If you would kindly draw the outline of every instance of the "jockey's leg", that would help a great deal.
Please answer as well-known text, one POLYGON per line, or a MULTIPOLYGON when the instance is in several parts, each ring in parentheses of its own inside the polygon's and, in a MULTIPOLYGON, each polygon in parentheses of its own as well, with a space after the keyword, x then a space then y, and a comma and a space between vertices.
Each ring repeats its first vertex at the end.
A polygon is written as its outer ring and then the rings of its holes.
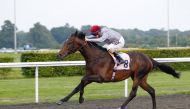
POLYGON ((114 51, 116 50, 110 49, 108 51, 113 54, 116 59, 118 60, 119 64, 125 63, 125 59, 124 61, 119 54, 117 53, 119 52, 114 51))
POLYGON ((108 44, 110 45, 106 45, 106 47, 108 51, 109 52, 113 54, 118 61, 120 65, 121 64, 125 62, 116 51, 118 48, 121 48, 119 44, 118 45, 112 44, 108 44))
POLYGON ((114 56, 119 60, 120 64, 125 63, 125 61, 120 56, 117 52, 115 52, 117 49, 123 48, 125 44, 125 41, 123 37, 121 37, 118 44, 114 44, 111 46, 113 50, 114 49, 115 51, 113 51, 114 56), (112 46, 113 46, 113 47, 112 46))
POLYGON ((114 56, 115 56, 119 63, 120 64, 125 63, 125 59, 124 61, 117 52, 113 52, 114 56))

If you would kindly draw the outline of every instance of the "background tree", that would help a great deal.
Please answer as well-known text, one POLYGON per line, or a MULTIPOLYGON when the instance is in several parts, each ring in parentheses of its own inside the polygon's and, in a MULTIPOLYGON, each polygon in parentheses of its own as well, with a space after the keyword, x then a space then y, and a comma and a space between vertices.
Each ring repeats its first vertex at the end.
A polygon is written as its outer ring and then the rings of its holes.
POLYGON ((24 47, 24 45, 29 44, 31 44, 29 38, 29 33, 28 32, 20 31, 18 32, 17 33, 17 46, 20 47, 24 47))
POLYGON ((63 26, 61 27, 52 28, 51 31, 52 34, 55 39, 59 44, 63 43, 63 41, 64 41, 73 33, 77 30, 77 29, 71 26, 67 23, 63 26))
POLYGON ((59 47, 58 43, 57 43, 49 30, 44 26, 39 23, 35 23, 37 24, 34 24, 34 27, 30 29, 29 34, 29 39, 33 45, 34 47, 39 48, 57 48, 59 47))
POLYGON ((6 20, 4 21, 4 25, 1 26, 0 37, 0 48, 4 47, 7 48, 14 48, 14 24, 12 23, 10 22, 12 21, 6 20))
MULTIPOLYGON (((39 23, 35 23, 33 28, 31 28, 29 32, 27 32, 21 31, 17 32, 17 44, 18 48, 23 46, 27 44, 31 45, 36 48, 60 48, 59 46, 73 33, 77 30, 75 27, 71 26, 67 23, 63 26, 57 27, 51 29, 51 32, 44 26, 39 23)), ((124 47, 131 47, 146 48, 163 47, 167 47, 167 31, 163 29, 152 29, 145 31, 137 29, 123 29, 111 28, 117 31, 123 35, 126 42, 124 47)), ((10 23, 12 22, 8 20, 7 19, 1 27, 0 34, 0 48, 4 47, 9 48, 14 48, 14 24, 10 23)), ((176 29, 172 29, 171 31, 170 29, 170 46, 174 47, 178 46, 179 47, 189 47, 190 45, 190 31, 181 31, 176 29)), ((81 26, 80 31, 84 32, 88 35, 91 25, 85 25, 81 26)))

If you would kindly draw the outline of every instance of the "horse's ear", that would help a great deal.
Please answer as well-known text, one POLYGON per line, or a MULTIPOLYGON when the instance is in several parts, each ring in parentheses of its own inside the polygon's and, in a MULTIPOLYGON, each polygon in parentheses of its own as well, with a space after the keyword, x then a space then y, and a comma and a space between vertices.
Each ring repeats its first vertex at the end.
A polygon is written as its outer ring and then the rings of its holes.
POLYGON ((85 38, 85 33, 81 32, 79 32, 78 36, 79 38, 84 40, 85 38))

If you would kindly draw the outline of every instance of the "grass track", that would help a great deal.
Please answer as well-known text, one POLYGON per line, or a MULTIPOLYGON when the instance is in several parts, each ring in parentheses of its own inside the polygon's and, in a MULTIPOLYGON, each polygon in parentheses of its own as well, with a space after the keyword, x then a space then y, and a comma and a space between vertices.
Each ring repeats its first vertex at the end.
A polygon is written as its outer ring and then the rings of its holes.
MULTIPOLYGON (((10 104, 29 103, 33 103, 35 99, 34 97, 35 97, 34 93, 35 91, 34 87, 35 83, 34 79, 3 79, 5 80, 0 80, 0 104, 10 104)), ((67 77, 45 78, 40 78, 39 81, 39 90, 40 102, 55 102, 70 93, 80 81, 81 77, 80 76, 77 76, 73 77, 67 77)), ((150 85, 154 87, 157 95, 161 95, 180 94, 190 94, 190 71, 183 71, 180 79, 176 79, 171 76, 164 73, 158 72, 154 72, 149 75, 149 79, 148 80, 150 85)), ((119 98, 124 97, 124 82, 122 81, 123 82, 101 84, 93 83, 86 87, 85 90, 85 97, 87 100, 100 99, 106 99, 119 98)), ((140 88, 139 88, 138 92, 138 96, 147 96, 148 94, 140 88)), ((78 96, 79 94, 74 95, 71 100, 78 100, 78 96)), ((131 79, 129 79, 129 92, 131 89, 131 79)))

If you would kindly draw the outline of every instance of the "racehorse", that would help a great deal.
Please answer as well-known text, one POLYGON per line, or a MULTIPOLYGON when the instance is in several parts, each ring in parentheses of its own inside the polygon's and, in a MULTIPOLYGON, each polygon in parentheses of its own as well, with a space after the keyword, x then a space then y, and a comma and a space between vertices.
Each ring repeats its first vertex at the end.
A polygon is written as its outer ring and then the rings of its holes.
POLYGON ((77 50, 81 53, 84 58, 86 63, 85 74, 81 80, 81 81, 77 87, 69 94, 65 97, 56 103, 60 105, 67 101, 75 94, 79 92, 80 92, 79 101, 79 103, 83 103, 84 99, 83 95, 85 86, 93 82, 101 83, 106 82, 115 82, 124 80, 130 77, 132 78, 133 82, 131 91, 125 102, 121 105, 120 109, 124 109, 126 108, 128 103, 136 96, 137 90, 139 86, 143 89, 149 93, 152 99, 152 109, 156 109, 156 105, 155 90, 147 83, 147 79, 149 72, 155 68, 159 68, 161 71, 171 75, 176 78, 180 78, 180 73, 175 71, 173 68, 167 65, 156 61, 144 54, 139 52, 130 52, 126 53, 130 56, 131 61, 129 70, 119 70, 115 71, 114 79, 113 76, 113 68, 115 64, 113 59, 109 53, 108 54, 107 50, 93 42, 89 42, 85 41, 85 34, 77 31, 74 33, 65 41, 63 46, 61 50, 59 51, 58 56, 59 58, 63 58, 70 54, 75 53, 77 50))

